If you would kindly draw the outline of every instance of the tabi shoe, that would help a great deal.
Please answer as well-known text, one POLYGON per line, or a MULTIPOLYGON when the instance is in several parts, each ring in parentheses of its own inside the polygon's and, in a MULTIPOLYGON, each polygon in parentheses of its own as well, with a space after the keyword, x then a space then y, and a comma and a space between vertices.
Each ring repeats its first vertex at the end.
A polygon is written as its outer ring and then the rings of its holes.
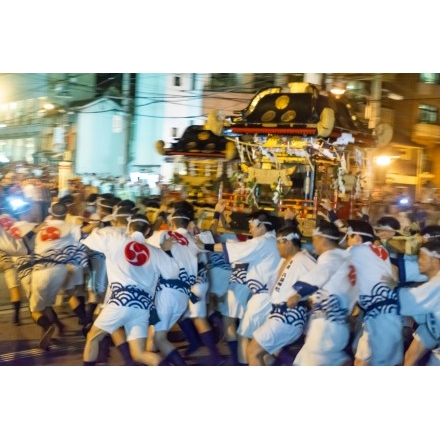
POLYGON ((40 348, 46 351, 49 346, 51 339, 56 328, 56 326, 53 322, 47 329, 43 330, 43 333, 38 343, 39 348, 40 348))

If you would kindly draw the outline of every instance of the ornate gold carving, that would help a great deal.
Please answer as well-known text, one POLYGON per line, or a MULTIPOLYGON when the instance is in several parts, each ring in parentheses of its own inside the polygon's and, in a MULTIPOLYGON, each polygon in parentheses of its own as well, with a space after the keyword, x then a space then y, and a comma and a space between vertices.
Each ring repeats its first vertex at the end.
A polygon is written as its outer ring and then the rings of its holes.
POLYGON ((290 122, 295 119, 296 115, 296 114, 295 110, 289 110, 285 112, 284 112, 281 117, 281 121, 284 122, 290 122))
POLYGON ((276 115, 275 111, 271 110, 268 110, 263 114, 261 118, 262 122, 268 122, 272 121, 275 117, 276 115))
POLYGON ((202 141, 204 141, 208 139, 209 137, 209 132, 205 131, 202 131, 198 133, 198 139, 202 141))
POLYGON ((286 95, 281 95, 276 99, 275 104, 276 108, 280 110, 285 109, 288 105, 290 101, 290 98, 286 95))

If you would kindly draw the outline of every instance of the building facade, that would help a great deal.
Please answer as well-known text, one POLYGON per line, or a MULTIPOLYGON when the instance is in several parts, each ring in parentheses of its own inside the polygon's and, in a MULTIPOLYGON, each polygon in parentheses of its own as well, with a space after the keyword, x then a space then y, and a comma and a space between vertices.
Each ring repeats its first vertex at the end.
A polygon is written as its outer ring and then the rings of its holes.
POLYGON ((71 161, 73 174, 81 174, 93 170, 102 174, 125 175, 138 171, 158 171, 165 162, 158 149, 158 140, 167 146, 180 137, 188 126, 205 123, 208 113, 213 109, 222 111, 225 117, 245 108, 254 94, 265 87, 286 86, 291 82, 314 82, 325 93, 336 79, 342 81, 347 88, 346 93, 359 119, 378 132, 392 126, 391 132, 385 130, 382 137, 385 141, 370 152, 370 159, 373 163, 377 156, 386 155, 393 158, 385 170, 377 168, 373 176, 369 176, 373 183, 410 192, 414 199, 422 199, 425 188, 440 188, 440 163, 438 159, 440 139, 440 74, 434 73, 357 74, 249 73, 136 73, 135 89, 128 95, 126 87, 119 91, 119 100, 112 101, 113 95, 101 101, 97 86, 97 74, 87 73, 5 73, 0 75, 0 158, 4 157, 11 161, 38 164, 71 161), (103 147, 105 152, 103 160, 96 166, 95 153, 103 147))
POLYGON ((0 152, 10 161, 14 162, 37 163, 58 159, 52 157, 64 152, 69 135, 69 119, 68 108, 70 100, 81 99, 87 99, 93 97, 95 92, 95 74, 59 74, 37 73, 2 73, 0 77, 0 152))

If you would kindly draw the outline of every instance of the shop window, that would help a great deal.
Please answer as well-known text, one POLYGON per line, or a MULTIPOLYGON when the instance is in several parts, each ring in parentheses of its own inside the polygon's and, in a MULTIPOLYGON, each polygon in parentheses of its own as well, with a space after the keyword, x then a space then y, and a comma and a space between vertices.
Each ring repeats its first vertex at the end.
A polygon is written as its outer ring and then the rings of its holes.
POLYGON ((276 81, 276 77, 274 73, 257 73, 255 74, 254 75, 254 90, 256 91, 260 90, 264 88, 272 87, 275 85, 276 81))
POLYGON ((421 83, 430 84, 440 84, 440 74, 438 73, 421 73, 420 76, 420 81, 421 83))
POLYGON ((208 87, 210 90, 225 91, 232 88, 236 88, 239 84, 239 81, 236 73, 212 73, 208 87))
POLYGON ((438 122, 438 108, 433 106, 423 104, 418 106, 419 113, 418 118, 420 123, 433 124, 437 124, 438 122))

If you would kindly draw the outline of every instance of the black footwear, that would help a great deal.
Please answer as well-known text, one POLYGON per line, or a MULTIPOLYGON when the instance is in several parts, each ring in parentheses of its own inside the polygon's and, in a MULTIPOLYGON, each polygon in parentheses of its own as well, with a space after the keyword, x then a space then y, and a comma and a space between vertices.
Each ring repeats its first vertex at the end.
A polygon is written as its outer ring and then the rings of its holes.
POLYGON ((105 336, 99 343, 99 349, 98 356, 96 360, 96 364, 99 365, 108 364, 108 361, 110 357, 110 347, 112 343, 112 340, 110 336, 105 336))
POLYGON ((55 324, 51 324, 47 329, 43 330, 43 333, 38 343, 39 348, 40 348, 46 351, 49 346, 52 337, 54 332, 55 332, 56 326, 55 324))
POLYGON ((92 327, 93 324, 91 322, 82 327, 81 331, 84 337, 86 337, 88 332, 89 332, 92 327))
POLYGON ((56 325, 58 329, 58 335, 60 336, 64 336, 64 334, 66 326, 60 321, 56 322, 56 325))
POLYGON ((215 357, 210 361, 213 362, 209 365, 216 366, 221 366, 225 365, 227 359, 225 356, 219 355, 221 356, 215 357))
POLYGON ((185 349, 184 354, 185 357, 192 355, 194 353, 199 350, 202 346, 201 344, 197 345, 190 345, 185 349))
POLYGON ((224 337, 224 327, 222 315, 218 312, 213 312, 208 318, 208 320, 213 330, 215 335, 215 339, 216 343, 219 343, 224 337))
POLYGON ((20 326, 21 324, 20 319, 18 317, 14 317, 13 320, 12 324, 15 326, 20 326))

